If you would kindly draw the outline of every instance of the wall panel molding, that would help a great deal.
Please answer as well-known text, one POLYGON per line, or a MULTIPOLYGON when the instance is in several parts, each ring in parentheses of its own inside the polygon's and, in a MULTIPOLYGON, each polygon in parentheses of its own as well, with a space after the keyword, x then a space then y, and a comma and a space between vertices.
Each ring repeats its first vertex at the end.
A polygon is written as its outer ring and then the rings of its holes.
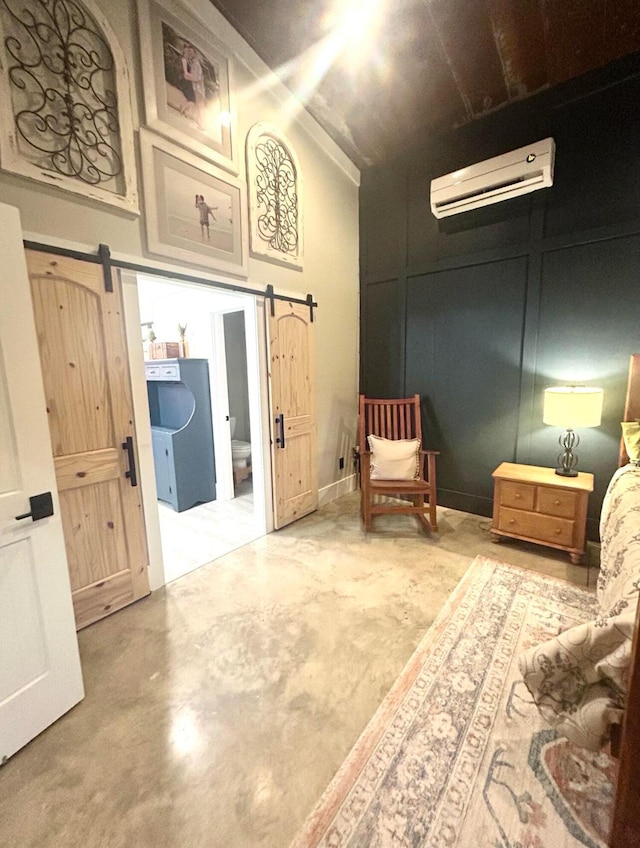
POLYGON ((619 108, 621 103, 640 102, 640 75, 591 92, 588 96, 560 104, 557 97, 533 99, 426 144, 387 168, 364 171, 360 210, 364 241, 371 247, 362 273, 363 386, 375 385, 382 396, 420 391, 426 406, 425 445, 442 450, 439 474, 441 504, 486 515, 491 499, 491 473, 500 460, 553 466, 558 452, 558 431, 542 424, 542 391, 546 385, 578 381, 605 386, 604 424, 583 433, 578 468, 596 473, 596 486, 589 505, 588 533, 594 539, 604 490, 616 466, 628 355, 640 349, 640 158, 635 153, 640 130, 639 111, 619 108), (445 162, 461 167, 476 159, 475 149, 499 152, 516 147, 528 125, 533 133, 555 135, 558 149, 555 186, 521 199, 436 222, 428 208, 429 183, 445 162), (384 196, 385 207, 366 208, 384 196))

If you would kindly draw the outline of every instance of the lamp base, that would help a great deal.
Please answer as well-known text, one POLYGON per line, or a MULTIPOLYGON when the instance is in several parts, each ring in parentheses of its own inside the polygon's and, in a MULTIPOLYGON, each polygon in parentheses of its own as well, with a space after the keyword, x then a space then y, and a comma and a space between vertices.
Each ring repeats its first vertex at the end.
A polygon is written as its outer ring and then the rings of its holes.
POLYGON ((559 439, 559 443, 564 449, 562 453, 558 455, 557 460, 559 464, 555 471, 557 475, 565 477, 575 477, 579 475, 576 467, 578 460, 578 456, 573 453, 573 448, 579 444, 580 440, 578 435, 572 429, 567 429, 559 439))
POLYGON ((561 467, 555 469, 555 474, 560 476, 569 477, 578 477, 578 471, 573 469, 569 469, 567 470, 561 467))

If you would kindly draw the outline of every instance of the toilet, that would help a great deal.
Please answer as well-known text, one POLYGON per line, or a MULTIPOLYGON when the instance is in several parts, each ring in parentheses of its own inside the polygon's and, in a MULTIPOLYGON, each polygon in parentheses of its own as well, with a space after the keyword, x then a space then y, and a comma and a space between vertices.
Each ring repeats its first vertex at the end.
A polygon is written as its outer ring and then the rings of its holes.
POLYGON ((230 427, 232 439, 231 441, 232 457, 232 465, 238 468, 243 468, 250 464, 251 444, 248 442, 233 439, 236 423, 236 417, 230 417, 230 427))

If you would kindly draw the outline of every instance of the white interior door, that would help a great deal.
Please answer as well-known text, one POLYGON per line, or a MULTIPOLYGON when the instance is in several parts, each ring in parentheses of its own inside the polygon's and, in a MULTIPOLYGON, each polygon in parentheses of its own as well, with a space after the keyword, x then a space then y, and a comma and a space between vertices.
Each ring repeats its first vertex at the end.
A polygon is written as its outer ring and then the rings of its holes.
POLYGON ((67 564, 35 328, 18 210, 0 203, 0 255, 2 259, 2 306, 0 310, 0 761, 6 760, 84 697, 67 564), (30 497, 51 492, 53 515, 37 520, 16 517, 30 512, 30 497))

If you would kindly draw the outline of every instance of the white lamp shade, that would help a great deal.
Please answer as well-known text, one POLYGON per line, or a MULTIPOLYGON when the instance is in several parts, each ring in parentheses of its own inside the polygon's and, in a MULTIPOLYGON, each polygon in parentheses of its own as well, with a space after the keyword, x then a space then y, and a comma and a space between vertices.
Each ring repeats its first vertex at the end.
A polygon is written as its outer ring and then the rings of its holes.
POLYGON ((603 399, 603 390, 599 388, 576 386, 546 388, 544 392, 543 422, 548 425, 562 427, 566 429, 574 429, 599 426, 601 422, 603 399))

